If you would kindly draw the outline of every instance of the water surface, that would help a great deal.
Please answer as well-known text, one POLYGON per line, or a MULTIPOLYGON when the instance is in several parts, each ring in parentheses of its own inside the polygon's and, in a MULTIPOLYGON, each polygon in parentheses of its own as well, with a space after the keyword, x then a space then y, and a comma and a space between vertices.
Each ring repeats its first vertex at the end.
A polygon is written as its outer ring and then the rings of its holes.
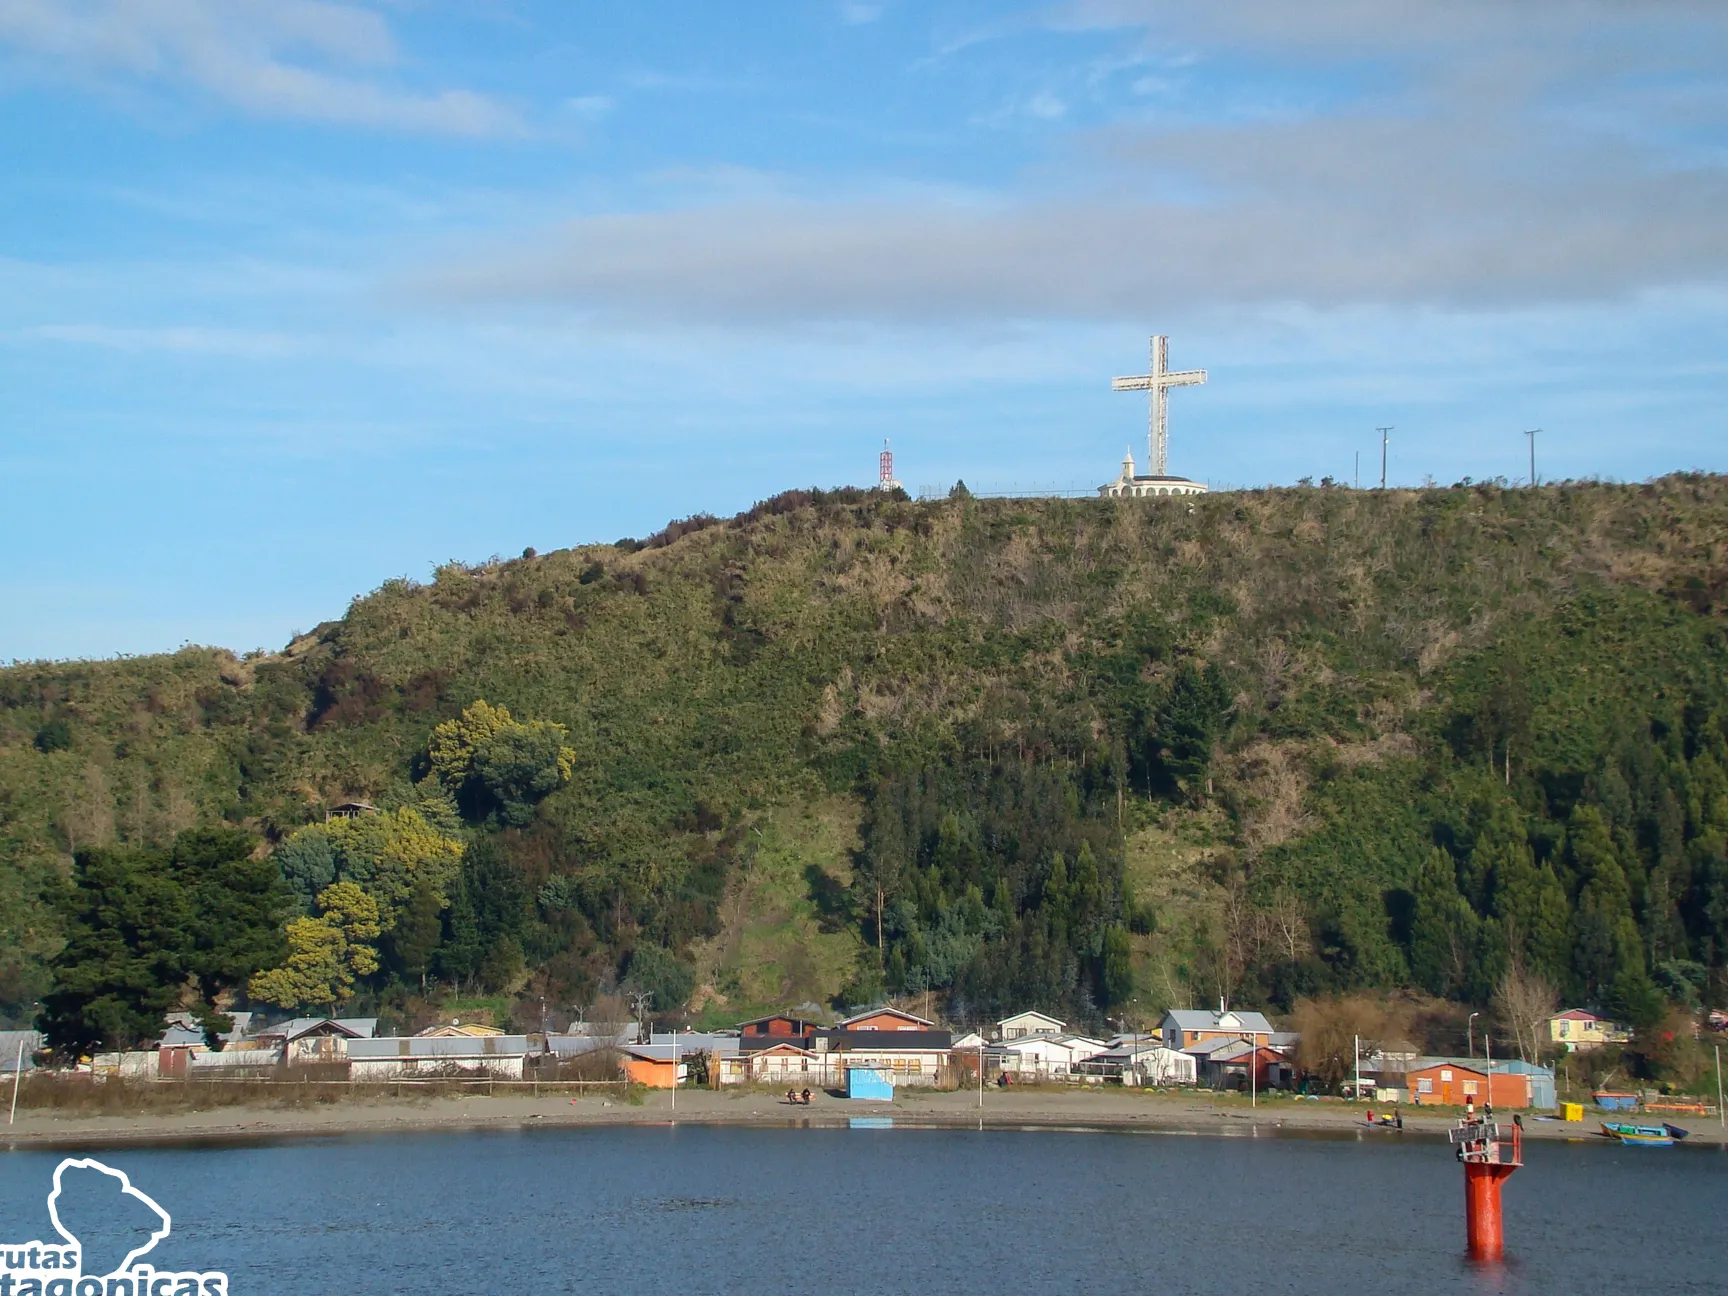
MULTIPOLYGON (((1721 1231, 1728 1200, 1728 1155, 1699 1149, 1635 1150, 1592 1144, 1536 1143, 1506 1189, 1509 1265, 1487 1272, 1463 1262, 1462 1174, 1445 1145, 1429 1139, 1181 1136, 1168 1133, 871 1129, 763 1129, 690 1126, 351 1137, 223 1147, 157 1147, 98 1153, 173 1213, 174 1232, 149 1259, 159 1268, 227 1270, 234 1296, 283 1293, 718 1293, 811 1290, 830 1296, 864 1293, 1075 1291, 1174 1292, 1563 1292, 1719 1290, 1728 1254, 1721 1231)), ((43 1201, 58 1153, 27 1151, 0 1155, 0 1241, 51 1236, 43 1201)))

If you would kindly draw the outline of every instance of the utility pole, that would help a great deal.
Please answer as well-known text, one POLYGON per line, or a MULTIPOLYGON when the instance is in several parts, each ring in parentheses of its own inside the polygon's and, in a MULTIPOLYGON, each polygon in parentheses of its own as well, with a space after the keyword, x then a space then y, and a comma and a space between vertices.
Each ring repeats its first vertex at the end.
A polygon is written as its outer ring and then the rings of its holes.
POLYGON ((1728 1110, 1723 1107, 1723 1087, 1721 1053, 1721 1047, 1718 1043, 1715 1047, 1716 1064, 1718 1084, 1718 1103, 1719 1121, 1724 1129, 1728 1131, 1728 1110))
POLYGON ((1473 1043, 1473 1023, 1476 1017, 1481 1016, 1480 1012, 1472 1012, 1467 1019, 1467 1050, 1472 1063, 1474 1058, 1473 1043))
POLYGON ((1353 489, 1360 489, 1360 475, 1359 471, 1360 463, 1360 453, 1358 449, 1355 453, 1355 464, 1353 472, 1353 489))
POLYGON ((1352 1101, 1360 1101, 1361 1074, 1360 1067, 1360 1036, 1356 1034, 1353 1038, 1353 1057, 1354 1089, 1352 1101))
POLYGON ((1396 428, 1389 426, 1377 428, 1382 438, 1382 463, 1380 485, 1381 490, 1387 489, 1387 466, 1389 435, 1396 428))
POLYGON ((1538 483, 1536 472, 1535 453, 1535 438, 1543 429, 1532 429, 1525 432, 1529 445, 1529 469, 1530 484, 1533 489, 1538 483))
MULTIPOLYGON (((11 1107, 8 1124, 15 1123, 16 1110, 22 1073, 22 1061, 24 1053, 24 1040, 21 1035, 16 1058, 14 1090, 11 1102, 11 1107)), ((1720 1051, 1718 1047, 1718 1068, 1720 1076, 1720 1051)))

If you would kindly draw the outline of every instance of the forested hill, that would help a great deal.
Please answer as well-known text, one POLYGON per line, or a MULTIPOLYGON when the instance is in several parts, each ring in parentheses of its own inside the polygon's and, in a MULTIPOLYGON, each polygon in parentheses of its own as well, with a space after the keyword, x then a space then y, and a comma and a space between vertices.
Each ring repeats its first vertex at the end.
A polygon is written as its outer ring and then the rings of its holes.
MULTIPOLYGON (((581 1003, 622 979, 709 1013, 927 991, 957 1018, 1034 1005, 1092 1021, 1184 1000, 1286 1004, 1296 995, 1375 984, 1480 1000, 1510 960, 1544 973, 1578 999, 1647 1018, 1668 999, 1722 999, 1728 936, 1728 479, 1688 474, 1643 485, 1472 486, 1386 493, 1303 487, 1160 501, 910 500, 859 492, 789 492, 731 520, 689 519, 651 538, 439 569, 429 585, 393 580, 280 653, 241 658, 213 648, 106 662, 18 665, 0 674, 0 1010, 20 1018, 76 971, 62 941, 104 920, 72 890, 104 887, 93 861, 166 859, 176 835, 226 824, 272 852, 303 944, 340 927, 349 961, 334 972, 293 958, 252 988, 282 1004, 398 1005, 444 986, 581 1003), (351 801, 385 811, 323 826, 327 810, 351 801)), ((203 855, 182 850, 160 878, 183 878, 203 855)), ((170 959, 162 976, 222 989, 170 959)))

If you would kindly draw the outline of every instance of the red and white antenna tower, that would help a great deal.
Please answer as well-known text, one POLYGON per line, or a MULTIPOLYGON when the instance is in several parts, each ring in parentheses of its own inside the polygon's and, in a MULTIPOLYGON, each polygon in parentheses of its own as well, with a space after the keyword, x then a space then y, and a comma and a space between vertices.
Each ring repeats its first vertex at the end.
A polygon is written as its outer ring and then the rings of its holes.
POLYGON ((886 491, 900 488, 900 484, 894 477, 894 457, 886 438, 883 449, 879 457, 879 476, 878 489, 886 491))

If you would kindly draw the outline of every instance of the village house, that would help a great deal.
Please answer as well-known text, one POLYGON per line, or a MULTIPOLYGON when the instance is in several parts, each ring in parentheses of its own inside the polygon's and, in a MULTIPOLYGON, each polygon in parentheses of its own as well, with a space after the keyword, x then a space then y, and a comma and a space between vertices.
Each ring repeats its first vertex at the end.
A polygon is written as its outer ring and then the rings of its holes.
POLYGON ((936 1086, 948 1073, 953 1036, 928 1020, 895 1008, 876 1008, 854 1015, 831 1027, 791 1014, 774 1015, 739 1023, 736 1058, 721 1058, 716 1075, 722 1085, 750 1083, 835 1087, 844 1084, 848 1067, 877 1069, 900 1084, 936 1086))
POLYGON ((1210 1040, 1224 1038, 1247 1041, 1251 1036, 1255 1043, 1269 1046, 1274 1033, 1270 1023, 1263 1014, 1255 1011, 1234 1011, 1221 1008, 1216 1012, 1209 1010, 1170 1009, 1165 1014, 1160 1027, 1166 1046, 1177 1049, 1187 1049, 1210 1040))
POLYGON ((1013 1078, 1021 1081, 1066 1080, 1085 1073, 1077 1072, 1076 1066, 1110 1049, 1106 1042, 1075 1034, 1044 1033, 1024 1036, 1002 1042, 998 1047, 1002 1059, 1001 1067, 1013 1078))
POLYGON ((443 1038, 464 1037, 481 1038, 505 1035, 505 1031, 497 1027, 479 1023, 462 1024, 459 1020, 450 1023, 435 1025, 417 1032, 417 1038, 443 1038))
POLYGON ((894 1084, 932 1086, 941 1082, 948 1072, 953 1038, 951 1032, 939 1029, 934 1022, 897 1009, 880 1007, 849 1017, 833 1028, 816 1033, 814 1040, 815 1051, 841 1055, 839 1066, 846 1068, 870 1068, 891 1077, 894 1084))
POLYGON ((412 1036, 345 1040, 345 1049, 352 1081, 363 1082, 464 1075, 519 1080, 524 1076, 526 1057, 532 1049, 527 1035, 499 1035, 482 1037, 461 1035, 446 1037, 412 1036))
POLYGON ((1196 1084, 1197 1066, 1195 1058, 1188 1054, 1168 1047, 1157 1037, 1117 1037, 1106 1050, 1078 1064, 1077 1069, 1084 1075, 1108 1080, 1114 1079, 1128 1087, 1152 1087, 1196 1084))
POLYGON ((1421 1057, 1411 1064, 1406 1074, 1411 1103, 1460 1106, 1472 1101, 1479 1107, 1491 1102, 1494 1107, 1510 1110, 1553 1107, 1555 1103, 1554 1075, 1552 1069, 1518 1061, 1493 1061, 1439 1057, 1421 1057))
POLYGON ((671 1044, 631 1044, 622 1049, 622 1068, 626 1078, 631 1082, 653 1088, 672 1088, 688 1079, 689 1070, 688 1055, 671 1044))
POLYGON ((740 1023, 737 1028, 741 1051, 746 1052, 769 1047, 784 1041, 794 1041, 807 1048, 815 1034, 823 1029, 822 1024, 805 1018, 782 1014, 776 1014, 740 1023))
POLYGON ((1610 1020, 1581 1009, 1566 1009, 1548 1020, 1550 1040, 1557 1047, 1569 1052, 1584 1052, 1610 1044, 1621 1044, 1630 1040, 1630 1033, 1625 1027, 1610 1020))
POLYGON ((1221 1037, 1208 1040, 1182 1050, 1195 1059, 1199 1084, 1218 1091, 1263 1091, 1292 1087, 1294 1068, 1286 1053, 1267 1044, 1250 1042, 1244 1038, 1221 1037))
POLYGON ((1059 1034, 1066 1030, 1067 1023, 1039 1011, 1024 1011, 996 1022, 996 1039, 1005 1041, 1032 1035, 1048 1035, 1059 1034))
POLYGON ((839 1062, 841 1055, 815 1051, 789 1041, 782 1041, 766 1048, 738 1054, 744 1068, 742 1082, 801 1088, 807 1086, 826 1087, 840 1083, 839 1062))
POLYGON ((346 1019, 303 1017, 260 1029, 254 1038, 262 1044, 274 1044, 280 1049, 282 1062, 289 1067, 341 1063, 347 1059, 347 1044, 353 1040, 373 1038, 376 1030, 376 1018, 350 1018, 346 1019))

